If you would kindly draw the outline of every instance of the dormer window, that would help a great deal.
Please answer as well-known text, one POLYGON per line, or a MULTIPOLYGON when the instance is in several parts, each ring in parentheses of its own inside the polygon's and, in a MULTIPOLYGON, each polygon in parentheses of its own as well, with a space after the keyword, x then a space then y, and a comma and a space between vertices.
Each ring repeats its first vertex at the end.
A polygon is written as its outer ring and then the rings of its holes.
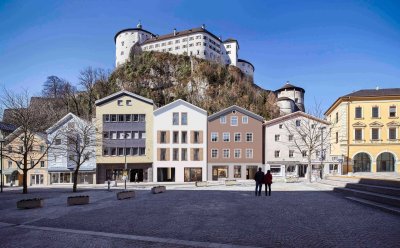
POLYGON ((130 100, 126 100, 126 105, 128 106, 132 106, 132 101, 130 100))
POLYGON ((118 106, 123 106, 123 100, 118 100, 117 103, 118 106))

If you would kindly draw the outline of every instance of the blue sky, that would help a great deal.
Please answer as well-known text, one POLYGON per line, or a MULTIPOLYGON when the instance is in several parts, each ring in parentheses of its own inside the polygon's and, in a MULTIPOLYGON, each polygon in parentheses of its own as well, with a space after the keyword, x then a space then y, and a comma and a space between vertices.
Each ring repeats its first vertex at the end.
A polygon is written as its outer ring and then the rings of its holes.
POLYGON ((135 27, 140 18, 143 28, 157 34, 171 33, 174 27, 180 30, 198 27, 204 23, 210 31, 224 39, 231 37, 236 38, 240 45, 239 57, 251 61, 255 67, 255 82, 264 88, 275 90, 288 81, 306 90, 306 107, 312 108, 315 101, 321 104, 324 110, 338 97, 363 88, 387 88, 400 87, 400 1, 287 1, 283 0, 271 1, 149 1, 96 1, 86 0, 52 1, 30 0, 11 1, 0 0, 0 84, 12 90, 27 88, 33 93, 39 93, 47 76, 56 75, 77 84, 78 71, 88 66, 113 69, 115 61, 115 48, 113 38, 116 32, 124 28, 135 27))

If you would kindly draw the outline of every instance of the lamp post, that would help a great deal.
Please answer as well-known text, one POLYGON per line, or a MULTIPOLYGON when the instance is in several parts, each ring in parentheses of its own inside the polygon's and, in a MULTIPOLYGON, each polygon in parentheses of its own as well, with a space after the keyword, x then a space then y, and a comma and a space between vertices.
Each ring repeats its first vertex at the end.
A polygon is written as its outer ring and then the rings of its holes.
POLYGON ((0 139, 0 156, 1 172, 1 180, 0 184, 1 190, 1 194, 3 191, 3 146, 4 140, 1 134, 0 139))
POLYGON ((322 127, 318 128, 321 130, 321 148, 320 155, 321 153, 320 157, 321 165, 320 164, 321 170, 321 179, 322 179, 323 163, 324 159, 325 161, 325 156, 323 146, 323 130, 327 127, 322 127))

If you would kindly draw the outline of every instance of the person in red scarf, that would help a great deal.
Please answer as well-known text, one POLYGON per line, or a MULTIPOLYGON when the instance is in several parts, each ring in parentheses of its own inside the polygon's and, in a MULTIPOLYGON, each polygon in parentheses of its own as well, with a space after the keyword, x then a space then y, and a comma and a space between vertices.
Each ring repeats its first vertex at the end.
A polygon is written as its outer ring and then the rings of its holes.
POLYGON ((268 186, 268 191, 270 197, 271 195, 271 189, 272 179, 272 175, 270 171, 271 170, 268 170, 264 177, 265 189, 265 194, 267 197, 267 188, 268 186))

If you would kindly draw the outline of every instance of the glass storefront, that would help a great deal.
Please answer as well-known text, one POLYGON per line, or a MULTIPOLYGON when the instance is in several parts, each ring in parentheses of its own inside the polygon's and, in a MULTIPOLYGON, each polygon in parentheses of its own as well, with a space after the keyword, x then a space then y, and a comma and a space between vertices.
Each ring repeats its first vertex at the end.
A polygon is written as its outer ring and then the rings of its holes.
POLYGON ((380 154, 377 159, 377 172, 393 172, 394 170, 395 159, 392 153, 387 152, 383 152, 385 153, 380 154))
POLYGON ((42 174, 32 174, 31 177, 30 185, 32 186, 33 185, 40 185, 44 184, 44 175, 42 174))
POLYGON ((212 173, 212 180, 216 180, 229 178, 228 177, 228 166, 213 166, 212 173))
POLYGON ((353 172, 370 172, 371 170, 371 160, 368 154, 366 153, 359 153, 355 155, 353 161, 353 172))
MULTIPOLYGON (((73 183, 73 172, 53 172, 51 173, 50 174, 50 183, 52 184, 65 183, 73 183)), ((78 172, 78 184, 93 184, 93 177, 94 173, 90 172, 78 172)))
POLYGON ((191 182, 202 181, 202 168, 185 168, 184 171, 184 181, 187 182, 191 182))

